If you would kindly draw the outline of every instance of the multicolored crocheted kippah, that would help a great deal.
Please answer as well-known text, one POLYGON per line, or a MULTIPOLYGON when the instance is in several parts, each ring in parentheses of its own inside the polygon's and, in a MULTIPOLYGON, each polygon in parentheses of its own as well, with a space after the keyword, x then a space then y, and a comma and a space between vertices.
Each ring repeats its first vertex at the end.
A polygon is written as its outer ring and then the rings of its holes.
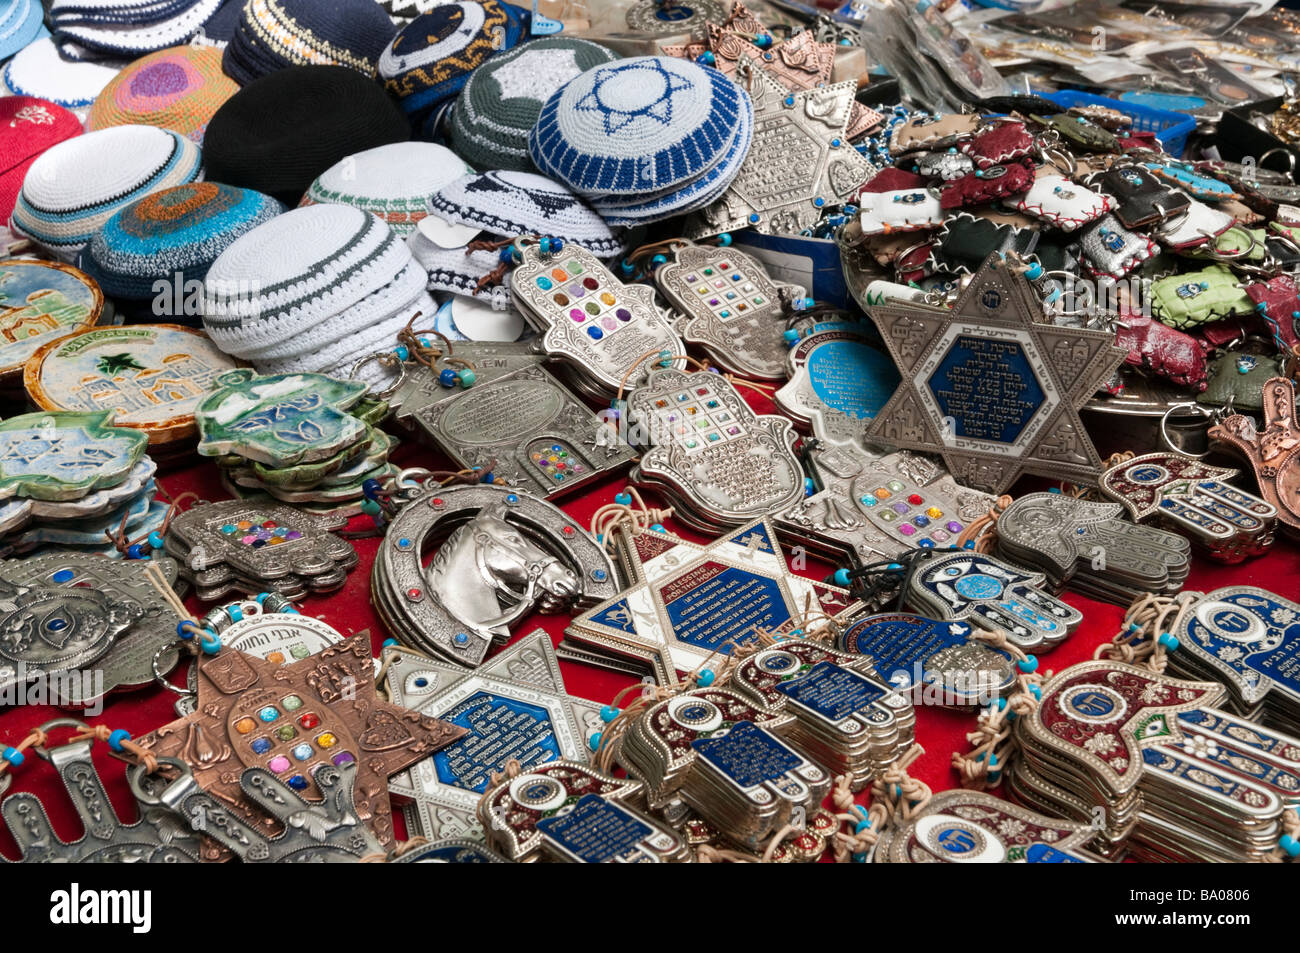
POLYGON ((193 47, 187 46, 160 51, 137 60, 112 79, 97 98, 88 115, 87 126, 92 130, 133 123, 151 125, 176 131, 201 144, 208 122, 222 104, 239 90, 239 85, 222 72, 222 52, 214 47, 193 47))
POLYGON ((371 0, 247 0, 232 39, 226 48, 223 69, 243 86, 261 76, 289 65, 336 65, 350 68, 372 78, 375 74, 378 58, 396 31, 396 27, 385 13, 371 0))

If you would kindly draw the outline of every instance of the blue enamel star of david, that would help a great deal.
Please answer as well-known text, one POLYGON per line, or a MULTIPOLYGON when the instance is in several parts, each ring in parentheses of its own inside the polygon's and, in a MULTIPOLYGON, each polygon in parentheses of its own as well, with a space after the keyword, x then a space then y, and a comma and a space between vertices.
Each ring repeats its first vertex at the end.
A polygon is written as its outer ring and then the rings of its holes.
POLYGON ((739 529, 704 547, 665 533, 651 531, 633 535, 625 530, 615 530, 620 557, 634 585, 576 618, 566 630, 561 654, 624 670, 630 667, 648 668, 661 685, 675 681, 678 671, 690 671, 715 655, 730 655, 732 645, 753 639, 755 629, 774 630, 810 612, 845 620, 863 609, 863 605, 842 589, 791 573, 771 524, 764 519, 739 529))
POLYGON ((1101 467, 1101 458, 1085 431, 1077 411, 1113 373, 1125 355, 1110 332, 1047 324, 1040 296, 1012 256, 991 255, 985 261, 950 310, 914 303, 872 305, 869 309, 903 378, 899 388, 866 428, 867 440, 940 455, 959 484, 997 494, 1005 492, 1024 472, 1095 486, 1101 467))

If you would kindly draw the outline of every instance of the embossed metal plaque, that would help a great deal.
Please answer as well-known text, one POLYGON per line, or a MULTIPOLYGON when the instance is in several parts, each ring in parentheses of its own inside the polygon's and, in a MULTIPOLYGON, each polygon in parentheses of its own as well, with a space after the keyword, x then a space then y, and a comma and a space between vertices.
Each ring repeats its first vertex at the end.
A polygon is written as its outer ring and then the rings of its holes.
POLYGON ((725 370, 748 377, 770 380, 783 378, 788 347, 783 335, 786 329, 786 308, 790 300, 806 294, 801 286, 774 282, 757 259, 733 248, 690 245, 677 250, 672 260, 656 269, 653 276, 659 289, 681 316, 676 328, 686 342, 703 348, 712 360, 725 370))
POLYGON ((630 478, 635 484, 661 489, 686 508, 677 516, 702 529, 737 525, 791 504, 804 494, 803 473, 793 449, 795 434, 785 417, 755 414, 730 382, 718 374, 703 371, 691 373, 668 370, 653 373, 648 383, 634 391, 628 401, 629 421, 638 441, 648 444, 630 478))
POLYGON ((996 255, 991 254, 949 311, 918 304, 884 304, 869 308, 902 375, 902 385, 867 428, 868 438, 898 447, 940 454, 955 480, 996 494, 1006 491, 1023 472, 1089 485, 1096 484, 1102 461, 1080 422, 1078 410, 1116 370, 1126 353, 1113 345, 1113 333, 1045 324, 1043 306, 1031 284, 996 255))
POLYGON ((572 373, 574 385, 588 396, 604 401, 615 395, 622 386, 633 387, 652 365, 652 357, 662 352, 674 357, 683 354, 684 347, 668 319, 655 303, 653 288, 638 284, 625 285, 591 253, 575 245, 566 245, 562 253, 543 257, 535 244, 523 247, 523 261, 512 271, 510 287, 515 304, 542 336, 542 346, 547 354, 564 362, 572 373))
POLYGON ((849 82, 791 91, 760 69, 750 69, 748 88, 754 107, 754 130, 752 143, 739 172, 723 197, 688 220, 687 237, 696 238, 750 227, 764 234, 796 234, 816 224, 825 210, 846 203, 869 176, 874 167, 849 144, 848 127, 854 115, 856 84, 849 82))
POLYGON ((493 475, 508 484, 549 499, 562 496, 629 463, 634 452, 618 440, 616 432, 598 418, 543 367, 543 358, 530 345, 464 342, 455 345, 454 356, 472 363, 477 380, 471 389, 447 388, 439 384, 436 365, 431 372, 415 371, 392 397, 396 422, 419 429, 460 467, 485 466, 494 459, 493 475))

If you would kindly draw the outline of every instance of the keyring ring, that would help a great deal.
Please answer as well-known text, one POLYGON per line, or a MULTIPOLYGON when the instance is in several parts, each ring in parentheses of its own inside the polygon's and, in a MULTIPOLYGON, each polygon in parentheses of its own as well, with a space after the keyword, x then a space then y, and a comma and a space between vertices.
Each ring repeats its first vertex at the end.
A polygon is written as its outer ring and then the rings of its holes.
POLYGON ((1297 162, 1295 154, 1290 150, 1283 147, 1272 147, 1264 152, 1258 159, 1256 163, 1257 168, 1262 167, 1265 161, 1274 153, 1282 154, 1286 157, 1288 164, 1288 169, 1285 173, 1293 184, 1295 183, 1294 174, 1296 170, 1297 162))
POLYGON ((174 642, 164 644, 155 651, 151 658, 151 669, 155 681, 164 688, 182 697, 191 697, 198 694, 190 689, 176 686, 166 678, 166 673, 161 671, 159 665, 162 655, 178 645, 193 652, 194 640, 178 640, 174 642))
POLYGON ((1208 450, 1199 454, 1190 453, 1175 444, 1170 437, 1167 430, 1167 422, 1174 413, 1180 410, 1190 410, 1195 411, 1197 415, 1207 420, 1213 418, 1215 412, 1194 402, 1184 402, 1173 405, 1162 415, 1160 425, 1160 436, 1169 450, 1175 453, 1195 459, 1202 459, 1209 455, 1208 450))
MULTIPOLYGON (((151 792, 145 789, 142 780, 153 773, 146 771, 144 763, 136 763, 128 766, 126 773, 128 786, 140 805, 153 807, 160 806, 163 802, 151 792)), ((182 776, 189 771, 188 765, 183 761, 177 758, 168 756, 160 757, 155 756, 155 760, 158 767, 165 766, 176 769, 182 776)))
MULTIPOLYGON (((70 717, 61 717, 49 721, 39 726, 37 730, 44 734, 50 730, 56 728, 66 727, 85 730, 89 730, 89 726, 78 719, 70 717)), ((44 744, 31 746, 33 751, 46 761, 50 761, 50 752, 44 744)))
POLYGON ((393 384, 381 391, 376 391, 372 385, 368 385, 372 394, 380 400, 385 400, 397 391, 405 381, 407 376, 407 362, 403 361, 391 352, 375 352, 359 359, 352 366, 349 372, 348 380, 357 380, 360 369, 371 362, 376 362, 382 367, 388 369, 397 368, 397 379, 393 384))

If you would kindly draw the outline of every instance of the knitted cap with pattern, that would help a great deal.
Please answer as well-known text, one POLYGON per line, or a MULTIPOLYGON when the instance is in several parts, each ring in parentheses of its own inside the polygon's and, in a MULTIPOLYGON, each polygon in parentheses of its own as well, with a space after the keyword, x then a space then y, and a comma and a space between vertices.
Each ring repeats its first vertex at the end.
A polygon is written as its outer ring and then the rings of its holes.
POLYGON ((519 42, 522 34, 521 10, 499 0, 451 0, 439 4, 401 29, 380 56, 378 74, 389 93, 397 99, 402 110, 414 121, 421 120, 441 102, 455 96, 464 86, 472 72, 494 54, 509 49, 519 42))
POLYGON ((52 0, 50 12, 56 38, 60 43, 74 45, 84 53, 78 58, 107 57, 130 58, 188 42, 219 8, 222 0, 155 0, 149 3, 135 3, 122 0, 52 0))
POLYGON ((198 146, 181 134, 149 126, 125 125, 85 134, 50 147, 29 167, 11 218, 12 228, 55 257, 69 262, 115 212, 142 197, 164 188, 195 181, 200 177, 201 152, 198 146))
POLYGON ((562 36, 541 37, 492 58, 473 71, 455 103, 450 124, 450 142, 457 152, 478 169, 536 170, 528 153, 528 136, 537 121, 543 104, 560 88, 587 69, 619 59, 616 53, 590 41, 562 36))
POLYGON ((617 255, 625 250, 622 239, 614 235, 601 217, 562 184, 534 173, 504 170, 464 176, 444 186, 431 200, 431 209, 440 217, 456 224, 477 226, 495 236, 512 238, 523 235, 557 237, 568 243, 580 245, 603 259, 617 255))
POLYGON ((744 90, 718 70, 708 69, 686 60, 663 57, 634 57, 586 71, 550 97, 529 137, 530 154, 540 170, 590 198, 597 210, 606 215, 606 203, 627 210, 617 220, 654 221, 700 205, 704 195, 718 195, 738 172, 752 135, 753 106, 744 90))
POLYGON ((82 125, 73 113, 48 101, 21 96, 0 97, 0 222, 8 222, 27 171, 40 155, 53 145, 81 134, 82 125))
POLYGON ((95 278, 109 297, 140 300, 154 296, 154 283, 161 278, 184 286, 187 281, 203 281, 213 261, 240 236, 284 211, 284 205, 261 193, 210 182, 197 182, 157 191, 117 211, 92 238, 82 253, 78 266, 95 278))
POLYGON ((47 36, 32 42, 5 64, 3 72, 4 83, 8 93, 44 99, 70 110, 83 110, 92 105, 101 91, 119 71, 116 66, 97 63, 72 61, 61 56, 52 38, 47 36))
POLYGON ((10 58, 36 39, 42 30, 44 12, 40 0, 7 0, 0 8, 0 60, 10 58))
POLYGON ((347 157, 327 170, 310 185, 300 204, 339 204, 357 207, 380 217, 401 236, 409 234, 429 211, 431 200, 438 189, 472 170, 452 151, 442 146, 425 142, 401 142, 378 147, 347 157))
POLYGON ((371 78, 375 77, 377 61, 397 29, 384 11, 372 0, 246 0, 233 37, 225 49, 224 70, 243 85, 279 69, 293 65, 334 65, 346 67, 371 78))
POLYGON ((410 126, 380 86, 352 69, 335 66, 301 66, 282 69, 256 80, 228 99, 211 119, 203 142, 208 179, 261 191, 294 206, 315 179, 345 157, 376 147, 410 139, 410 126))
POLYGON ((407 285, 398 280, 413 264, 409 249, 383 221, 359 209, 340 205, 313 205, 289 211, 247 232, 226 248, 210 267, 205 285, 204 327, 221 349, 234 356, 267 360, 287 358, 325 346, 388 315, 423 290, 423 276, 417 268, 413 283, 407 285), (341 314, 351 323, 352 331, 330 320, 341 314))
POLYGON ((239 90, 239 86, 221 71, 222 52, 214 47, 183 46, 160 51, 146 56, 132 63, 113 78, 97 98, 87 117, 87 127, 92 130, 133 123, 157 126, 179 132, 201 144, 208 123, 219 107, 239 90))

